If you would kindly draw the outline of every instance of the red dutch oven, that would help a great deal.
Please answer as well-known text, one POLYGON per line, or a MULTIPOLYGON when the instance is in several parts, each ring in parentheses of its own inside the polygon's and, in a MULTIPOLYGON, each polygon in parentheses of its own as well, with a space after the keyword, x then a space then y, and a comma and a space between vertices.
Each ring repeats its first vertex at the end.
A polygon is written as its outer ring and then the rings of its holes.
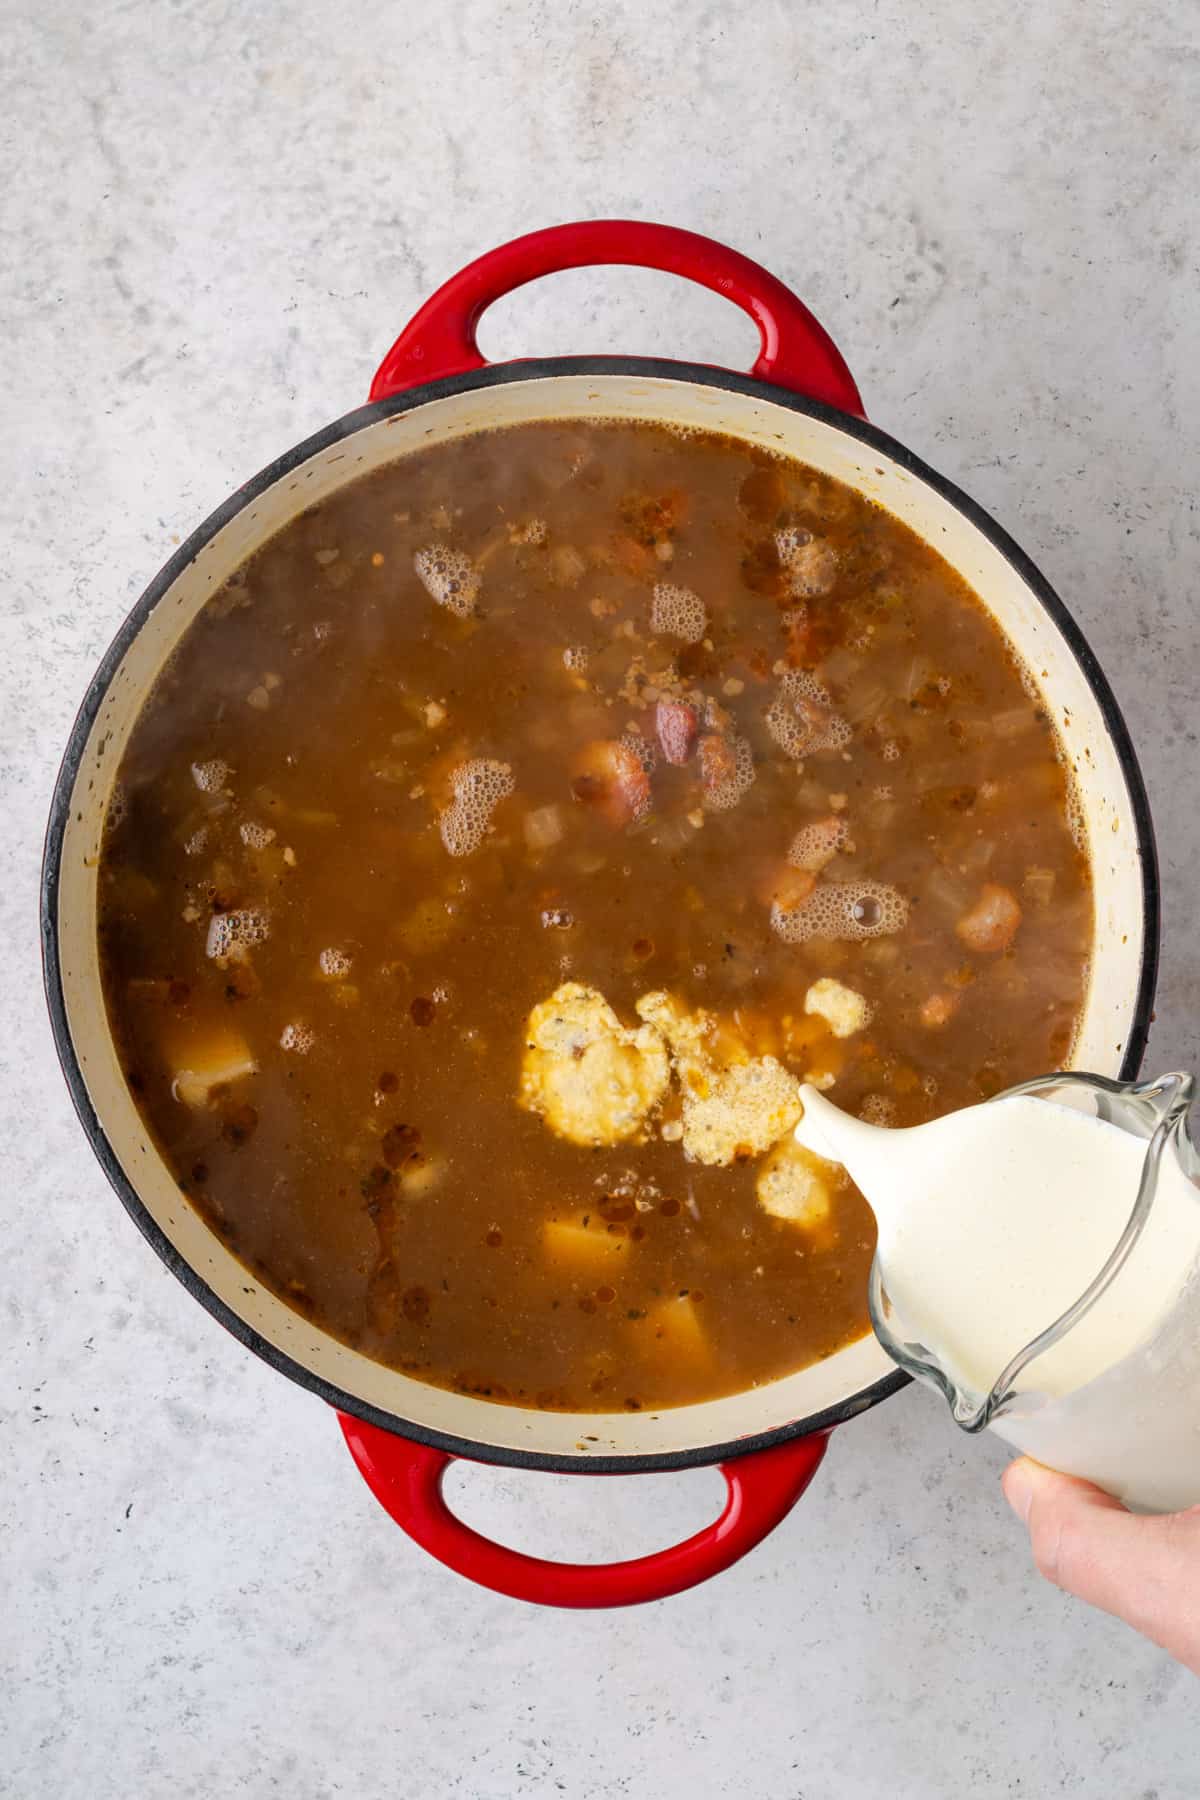
POLYGON ((593 221, 538 231, 491 252, 452 278, 423 306, 382 360, 368 402, 279 458, 210 516, 148 586, 98 668, 70 737, 54 794, 43 872, 42 923, 46 987, 58 1051, 77 1111, 108 1177, 139 1228, 188 1290, 252 1351, 335 1407, 353 1459, 383 1507, 429 1553, 475 1581, 519 1599, 571 1607, 611 1606, 667 1597, 729 1567, 781 1521, 817 1472, 831 1431, 898 1390, 905 1381, 870 1335, 817 1364, 753 1390, 711 1402, 631 1415, 546 1413, 439 1390, 371 1361, 288 1308, 230 1253, 187 1202, 145 1130, 125 1083, 106 1020, 96 946, 96 867, 103 817, 125 740, 156 675, 211 593, 289 519, 354 478, 435 442, 534 418, 641 418, 718 430, 795 456, 880 502, 933 546, 974 588, 1029 670, 1057 724, 1073 770, 1094 873, 1096 922, 1089 988, 1073 1063, 1124 1079, 1136 1073, 1147 1031, 1156 969, 1158 904, 1152 829, 1134 752, 1111 692, 1083 636, 1037 569, 978 506, 865 419, 856 384, 830 337, 795 295, 747 257, 690 232, 639 222, 593 221), (502 295, 542 275, 590 264, 644 265, 691 279, 729 298, 757 322, 762 348, 749 377, 704 365, 617 356, 486 364, 475 337, 482 312, 502 295), (609 1476, 719 1463, 729 1492, 719 1519, 686 1541, 652 1555, 610 1565, 555 1564, 491 1543, 455 1517, 443 1501, 442 1480, 452 1459, 609 1476))

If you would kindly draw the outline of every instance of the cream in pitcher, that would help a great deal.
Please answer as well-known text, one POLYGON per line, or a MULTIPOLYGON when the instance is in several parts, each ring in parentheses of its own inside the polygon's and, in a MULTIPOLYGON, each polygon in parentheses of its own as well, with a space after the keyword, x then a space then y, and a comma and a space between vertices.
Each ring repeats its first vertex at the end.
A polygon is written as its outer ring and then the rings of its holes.
POLYGON ((1093 1479, 1132 1505, 1159 1511, 1200 1501, 1200 1166, 1184 1125, 1194 1085, 1187 1075, 1127 1087, 1087 1076, 1054 1076, 915 1128, 889 1131, 850 1117, 809 1088, 797 1137, 807 1147, 843 1163, 877 1214, 878 1245, 872 1277, 872 1317, 881 1341, 903 1366, 943 1389, 959 1423, 971 1431, 988 1424, 1019 1448, 1058 1468, 1093 1479))

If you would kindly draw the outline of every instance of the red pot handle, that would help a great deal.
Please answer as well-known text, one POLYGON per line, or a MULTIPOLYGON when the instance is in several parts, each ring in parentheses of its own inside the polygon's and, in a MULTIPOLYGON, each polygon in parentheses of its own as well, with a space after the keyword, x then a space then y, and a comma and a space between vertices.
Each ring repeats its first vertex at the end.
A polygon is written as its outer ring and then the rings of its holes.
POLYGON ((442 1493, 443 1478, 454 1458, 446 1452, 411 1441, 341 1413, 338 1417, 353 1458, 376 1499, 411 1538, 442 1563, 484 1587, 527 1602, 570 1608, 616 1607, 666 1598, 704 1581, 733 1565, 776 1527, 804 1493, 826 1452, 828 1433, 816 1433, 753 1452, 720 1465, 727 1487, 727 1501, 719 1518, 683 1542, 647 1556, 611 1564, 554 1563, 497 1544, 478 1533, 450 1512, 442 1493))
POLYGON ((864 409, 855 382, 831 338, 800 299, 758 263, 710 238, 682 229, 641 221, 591 220, 545 228, 501 245, 460 270, 424 303, 385 356, 372 382, 370 400, 377 401, 421 384, 486 366, 475 335, 485 309, 505 294, 541 276, 580 266, 621 264, 649 267, 688 278, 732 300, 756 321, 762 348, 751 372, 755 376, 861 418, 864 409))

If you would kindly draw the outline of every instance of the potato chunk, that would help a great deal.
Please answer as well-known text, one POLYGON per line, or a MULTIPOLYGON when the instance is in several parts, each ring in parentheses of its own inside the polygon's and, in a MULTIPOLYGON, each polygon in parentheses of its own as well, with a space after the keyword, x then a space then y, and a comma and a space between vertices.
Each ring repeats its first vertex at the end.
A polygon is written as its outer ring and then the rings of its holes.
POLYGON ((654 1307, 636 1328, 639 1333, 649 1332, 656 1358, 669 1363, 710 1361, 713 1353, 712 1344, 701 1322, 697 1305, 688 1294, 680 1294, 654 1307))
POLYGON ((572 1142, 589 1146, 610 1145, 644 1136, 647 1118, 664 1096, 670 1079, 669 1059, 660 1035, 646 1025, 627 1030, 599 992, 577 983, 567 983, 530 1012, 518 1098, 521 1105, 540 1116, 552 1131, 572 1142))
POLYGON ((576 1267, 583 1271, 600 1267, 609 1268, 629 1252, 630 1244, 628 1237, 610 1234, 601 1226, 585 1225, 581 1222, 548 1221, 543 1225, 542 1242, 548 1259, 559 1266, 576 1267))
POLYGON ((207 1031, 198 1031, 168 1049, 168 1058, 175 1069, 172 1092, 175 1099, 195 1110, 207 1107, 215 1090, 257 1072, 257 1063, 245 1039, 229 1026, 215 1026, 207 1031))

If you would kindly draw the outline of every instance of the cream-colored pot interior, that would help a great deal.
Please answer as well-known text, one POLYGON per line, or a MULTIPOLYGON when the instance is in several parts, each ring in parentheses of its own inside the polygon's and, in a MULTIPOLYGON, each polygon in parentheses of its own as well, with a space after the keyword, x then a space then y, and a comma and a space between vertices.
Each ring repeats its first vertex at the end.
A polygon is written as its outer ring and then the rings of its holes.
POLYGON ((1132 1021, 1143 946, 1142 886, 1133 811, 1126 780, 1096 699, 1058 628, 1011 562, 956 507, 915 474, 837 426, 749 394, 687 380, 613 373, 544 375, 474 388, 369 422, 313 453, 229 519, 169 586, 124 656, 94 721, 77 775, 63 844, 58 913, 59 950, 69 1031, 94 1110, 126 1175, 163 1234, 219 1300, 267 1343, 355 1400, 426 1429, 490 1446, 563 1457, 681 1453, 759 1433, 845 1404, 892 1372, 892 1365, 870 1335, 814 1367, 741 1395, 651 1415, 543 1414, 440 1391, 380 1366, 321 1332, 282 1304, 225 1249, 184 1199, 145 1133, 125 1085, 106 1026, 96 951, 96 863, 103 813, 128 732, 160 667, 214 588, 295 514, 364 473, 422 447, 484 428, 548 417, 641 417, 718 429, 787 452, 877 499, 936 548, 971 583, 1029 667, 1058 726, 1073 765, 1094 867, 1096 934, 1088 999, 1074 1056, 1075 1065, 1116 1076, 1132 1021))

